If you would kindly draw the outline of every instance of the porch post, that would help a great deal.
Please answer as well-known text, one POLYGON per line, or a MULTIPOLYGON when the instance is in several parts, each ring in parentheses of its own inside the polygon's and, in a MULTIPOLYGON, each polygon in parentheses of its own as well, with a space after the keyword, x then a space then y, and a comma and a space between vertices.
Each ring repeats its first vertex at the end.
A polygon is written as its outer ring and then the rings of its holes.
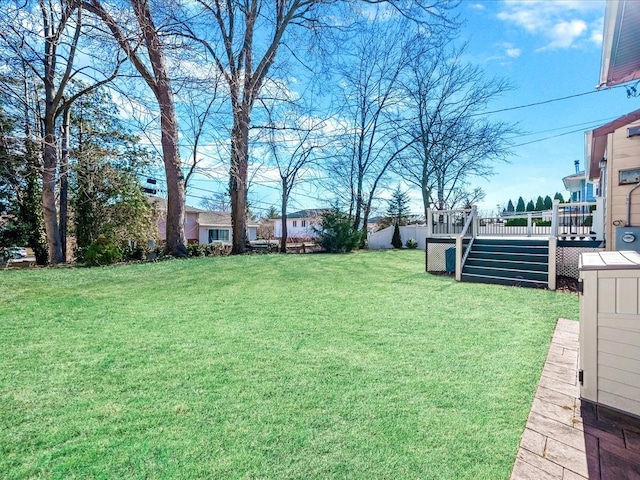
POLYGON ((474 205, 472 208, 471 215, 473 215, 473 220, 472 227, 473 229, 472 234, 472 238, 475 238, 479 233, 479 219, 477 213, 477 206, 474 205))
POLYGON ((456 281, 461 281, 462 259, 463 251, 463 238, 461 234, 456 237, 456 247, 455 251, 456 255, 456 269, 455 271, 456 281))
POLYGON ((527 236, 530 237, 531 237, 532 233, 532 215, 534 215, 530 212, 528 212, 527 215, 527 236))
POLYGON ((596 209, 592 213, 592 229, 595 234, 595 240, 601 241, 604 240, 604 197, 596 197, 596 209))
POLYGON ((552 211, 551 230, 550 232, 551 236, 556 237, 557 239, 558 233, 559 210, 559 202, 558 198, 553 200, 552 211))
POLYGON ((548 290, 556 290, 556 256, 557 240, 556 236, 549 237, 548 260, 548 290))
POLYGON ((433 217, 431 208, 428 208, 426 212, 427 230, 427 238, 431 238, 433 235, 433 217))

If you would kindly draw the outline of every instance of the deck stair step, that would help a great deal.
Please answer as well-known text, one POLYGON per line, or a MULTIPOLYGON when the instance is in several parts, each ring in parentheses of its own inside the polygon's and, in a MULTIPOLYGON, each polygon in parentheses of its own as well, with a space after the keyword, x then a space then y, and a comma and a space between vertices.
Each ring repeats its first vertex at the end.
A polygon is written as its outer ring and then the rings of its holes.
POLYGON ((504 238, 496 239, 475 238, 463 268, 461 277, 462 281, 484 283, 490 283, 538 288, 548 288, 548 275, 549 255, 548 242, 544 240, 508 239, 504 238))

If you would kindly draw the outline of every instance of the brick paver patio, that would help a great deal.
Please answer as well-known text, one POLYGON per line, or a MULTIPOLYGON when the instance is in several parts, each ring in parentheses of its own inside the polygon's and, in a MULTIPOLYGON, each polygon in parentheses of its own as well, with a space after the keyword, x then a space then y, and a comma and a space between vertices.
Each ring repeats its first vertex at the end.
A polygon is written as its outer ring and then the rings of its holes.
POLYGON ((607 408, 580 401, 579 383, 577 379, 579 346, 578 339, 579 323, 559 318, 556 328, 512 472, 511 480, 577 480, 581 479, 604 480, 640 480, 640 419, 622 414, 607 408))

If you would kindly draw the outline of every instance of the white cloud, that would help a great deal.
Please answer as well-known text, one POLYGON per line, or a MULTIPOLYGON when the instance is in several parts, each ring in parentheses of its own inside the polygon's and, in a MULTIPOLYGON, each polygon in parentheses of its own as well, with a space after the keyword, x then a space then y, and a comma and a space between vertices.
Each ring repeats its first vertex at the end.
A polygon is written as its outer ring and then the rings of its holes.
POLYGON ((507 49, 505 52, 508 57, 513 58, 517 58, 519 57, 521 53, 521 49, 517 48, 507 48, 507 49))
POLYGON ((542 39, 545 44, 538 50, 570 48, 579 45, 583 40, 594 43, 599 43, 602 35, 602 19, 598 20, 604 10, 604 0, 506 0, 501 11, 497 15, 499 19, 542 39))
POLYGON ((470 5, 470 8, 478 10, 485 10, 486 8, 484 4, 479 3, 475 3, 470 5))
POLYGON ((587 29, 587 23, 581 20, 572 20, 568 22, 563 21, 553 26, 549 34, 552 40, 548 45, 547 48, 567 48, 573 45, 575 41, 585 33, 587 29))

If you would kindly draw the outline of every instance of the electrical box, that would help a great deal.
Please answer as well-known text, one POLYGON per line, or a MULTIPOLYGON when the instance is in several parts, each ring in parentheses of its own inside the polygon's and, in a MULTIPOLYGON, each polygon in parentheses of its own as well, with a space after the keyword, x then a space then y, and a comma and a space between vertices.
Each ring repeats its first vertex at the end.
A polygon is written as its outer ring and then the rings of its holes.
POLYGON ((636 184, 640 182, 640 169, 629 169, 625 170, 619 170, 619 185, 636 184))
POLYGON ((615 246, 616 250, 631 250, 635 251, 640 252, 640 227, 617 227, 616 232, 616 242, 615 246))

